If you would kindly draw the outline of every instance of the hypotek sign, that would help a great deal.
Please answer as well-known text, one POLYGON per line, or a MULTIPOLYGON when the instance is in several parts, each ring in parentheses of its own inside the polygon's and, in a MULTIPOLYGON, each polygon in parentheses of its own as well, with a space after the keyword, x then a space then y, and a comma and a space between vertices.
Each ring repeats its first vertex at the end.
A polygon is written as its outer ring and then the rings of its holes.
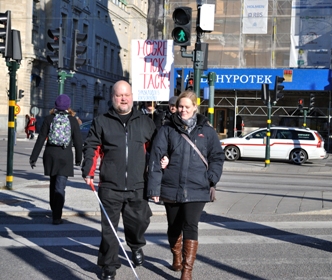
MULTIPOLYGON (((202 74, 207 76, 210 71, 216 73, 216 78, 215 89, 228 90, 261 90, 261 84, 270 84, 270 89, 271 91, 274 87, 275 76, 285 77, 285 80, 283 84, 285 86, 284 90, 315 90, 319 91, 328 90, 332 90, 332 72, 328 69, 291 69, 287 68, 283 69, 223 69, 218 68, 214 69, 209 69, 202 74)), ((201 78, 201 88, 208 87, 208 82, 207 78, 201 78)), ((189 73, 193 69, 184 69, 184 74, 187 79, 189 73)))

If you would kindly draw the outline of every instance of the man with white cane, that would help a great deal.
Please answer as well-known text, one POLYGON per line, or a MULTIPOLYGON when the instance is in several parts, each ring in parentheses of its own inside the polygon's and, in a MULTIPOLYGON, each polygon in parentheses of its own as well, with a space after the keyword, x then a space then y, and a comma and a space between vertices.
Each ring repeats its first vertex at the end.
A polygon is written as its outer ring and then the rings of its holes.
POLYGON ((87 184, 93 185, 95 170, 99 156, 101 160, 100 166, 98 195, 106 213, 101 212, 102 237, 99 251, 97 264, 102 267, 102 280, 110 280, 115 279, 116 271, 121 265, 118 255, 119 251, 119 244, 116 234, 112 230, 110 222, 117 231, 120 215, 122 214, 126 243, 131 249, 133 262, 137 267, 144 263, 144 254, 142 248, 146 243, 144 234, 150 222, 151 211, 144 190, 145 184, 144 175, 146 167, 146 149, 156 131, 155 125, 151 119, 133 107, 133 96, 131 86, 125 81, 119 81, 113 85, 111 96, 112 106, 106 114, 96 117, 93 121, 83 147, 84 159, 82 170, 82 176, 87 184))

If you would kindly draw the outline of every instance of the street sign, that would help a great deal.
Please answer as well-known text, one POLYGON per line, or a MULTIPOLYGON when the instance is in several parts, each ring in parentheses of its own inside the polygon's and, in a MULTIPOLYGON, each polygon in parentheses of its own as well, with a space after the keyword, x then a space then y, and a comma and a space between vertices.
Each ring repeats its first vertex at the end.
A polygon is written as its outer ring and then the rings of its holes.
POLYGON ((31 113, 36 117, 37 116, 39 112, 39 108, 35 106, 31 108, 31 113))
POLYGON ((21 110, 19 105, 16 104, 14 110, 14 114, 17 115, 19 114, 21 110))

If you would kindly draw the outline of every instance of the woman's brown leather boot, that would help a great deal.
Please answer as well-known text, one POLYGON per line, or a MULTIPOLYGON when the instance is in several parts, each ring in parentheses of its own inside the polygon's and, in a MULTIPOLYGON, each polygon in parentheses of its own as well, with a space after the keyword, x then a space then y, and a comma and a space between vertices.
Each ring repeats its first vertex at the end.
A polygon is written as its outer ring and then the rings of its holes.
POLYGON ((183 258, 182 265, 183 267, 181 276, 181 280, 192 280, 192 272, 195 259, 196 259, 196 255, 198 246, 198 241, 196 240, 183 240, 183 258))
POLYGON ((178 238, 174 238, 170 237, 168 238, 172 254, 173 254, 173 260, 172 269, 175 271, 181 271, 182 269, 182 236, 181 234, 178 238))

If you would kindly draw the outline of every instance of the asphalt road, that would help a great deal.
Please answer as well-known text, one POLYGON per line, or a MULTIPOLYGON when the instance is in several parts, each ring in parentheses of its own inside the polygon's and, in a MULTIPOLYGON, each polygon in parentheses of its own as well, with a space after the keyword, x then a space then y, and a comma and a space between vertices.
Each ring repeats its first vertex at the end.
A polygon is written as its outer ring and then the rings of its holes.
MULTIPOLYGON (((261 161, 241 161, 234 163, 225 163, 224 173, 218 185, 217 201, 206 205, 199 227, 199 248, 193 274, 193 280, 247 279, 332 279, 331 267, 332 233, 331 213, 332 205, 330 160, 308 164, 301 167, 283 163, 273 163, 267 170, 261 161)), ((0 279, 100 279, 100 269, 96 264, 100 234, 100 221, 98 206, 91 193, 81 181, 79 169, 75 170, 75 176, 67 187, 66 213, 64 225, 52 226, 49 214, 47 180, 42 174, 41 160, 33 173, 28 164, 27 158, 31 152, 33 143, 28 141, 18 144, 15 149, 14 180, 14 190, 0 189, 0 270, 0 279), (96 208, 93 212, 82 212, 82 204, 96 208), (76 215, 84 213, 83 217, 76 215)), ((171 256, 166 237, 167 224, 163 206, 150 204, 155 214, 151 219, 151 224, 146 234, 147 244, 144 248, 146 259, 144 266, 135 269, 140 279, 180 279, 180 274, 170 270, 171 256)), ((136 279, 122 251, 121 251, 122 266, 118 271, 116 279, 136 279)), ((120 222, 119 235, 129 257, 131 253, 124 240, 123 229, 120 222)), ((5 159, 4 143, 0 142, 0 158, 5 159)), ((4 159, 0 164, 0 175, 4 173, 6 165, 4 159)))

